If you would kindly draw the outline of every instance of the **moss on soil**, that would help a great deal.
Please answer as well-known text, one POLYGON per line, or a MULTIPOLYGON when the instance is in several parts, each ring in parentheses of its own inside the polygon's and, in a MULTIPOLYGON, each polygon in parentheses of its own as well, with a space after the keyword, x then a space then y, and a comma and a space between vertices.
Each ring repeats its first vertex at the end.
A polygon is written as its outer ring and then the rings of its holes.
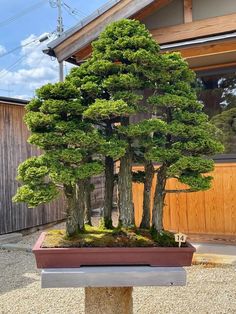
POLYGON ((164 246, 175 247, 179 245, 174 241, 174 235, 168 232, 164 232, 160 235, 161 234, 155 234, 149 230, 143 229, 138 229, 132 228, 128 229, 120 228, 112 229, 108 229, 93 227, 86 225, 84 232, 77 235, 73 237, 68 238, 65 233, 65 230, 54 230, 48 231, 44 240, 42 247, 47 248, 53 248, 86 247, 151 247, 164 246))

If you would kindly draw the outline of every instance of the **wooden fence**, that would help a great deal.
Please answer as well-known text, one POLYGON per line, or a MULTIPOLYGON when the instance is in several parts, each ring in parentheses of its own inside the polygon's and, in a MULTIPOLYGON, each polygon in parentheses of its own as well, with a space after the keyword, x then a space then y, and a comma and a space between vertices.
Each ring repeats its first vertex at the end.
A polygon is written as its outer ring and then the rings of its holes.
MULTIPOLYGON (((164 225, 166 230, 179 231, 187 233, 230 235, 236 235, 236 163, 215 164, 215 169, 212 174, 214 178, 212 187, 209 191, 191 193, 169 194, 166 198, 166 205, 164 211, 164 225)), ((135 183, 133 185, 133 194, 135 210, 135 216, 136 224, 140 224, 142 215, 143 185, 135 183)), ((181 188, 181 185, 175 179, 170 179, 168 183, 168 189, 174 189, 181 188)), ((143 167, 134 167, 134 170, 139 170, 143 167)), ((153 184, 152 197, 154 193, 154 182, 153 184)))

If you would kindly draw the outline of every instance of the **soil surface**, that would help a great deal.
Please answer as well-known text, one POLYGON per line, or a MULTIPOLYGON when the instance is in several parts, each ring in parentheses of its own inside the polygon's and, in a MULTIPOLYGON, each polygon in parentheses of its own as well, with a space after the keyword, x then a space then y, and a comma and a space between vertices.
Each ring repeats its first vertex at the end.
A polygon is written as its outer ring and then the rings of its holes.
POLYGON ((164 246, 177 247, 178 243, 175 242, 173 234, 168 232, 163 233, 163 237, 164 241, 162 241, 162 236, 160 236, 156 239, 153 238, 149 230, 141 229, 103 229, 96 227, 87 226, 85 226, 85 231, 73 237, 67 238, 64 230, 52 230, 47 232, 42 246, 44 248, 59 248, 82 247, 153 247, 164 246))

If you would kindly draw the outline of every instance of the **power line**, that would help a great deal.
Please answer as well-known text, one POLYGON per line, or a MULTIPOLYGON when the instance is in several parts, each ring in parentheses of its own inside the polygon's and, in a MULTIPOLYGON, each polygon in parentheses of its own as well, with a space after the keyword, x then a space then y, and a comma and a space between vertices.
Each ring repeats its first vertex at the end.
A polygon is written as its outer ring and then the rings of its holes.
POLYGON ((75 15, 70 12, 70 10, 68 10, 68 9, 65 5, 64 7, 64 3, 62 6, 65 11, 76 20, 78 21, 78 19, 75 15))
POLYGON ((49 39, 49 36, 55 33, 55 31, 50 33, 49 33, 45 35, 42 37, 35 38, 35 39, 23 45, 18 46, 0 55, 0 59, 1 58, 10 54, 16 51, 33 43, 38 41, 41 42, 45 41, 45 40, 49 39))
POLYGON ((7 52, 0 55, 0 59, 1 58, 10 54, 18 50, 19 49, 20 49, 29 45, 37 41, 38 41, 38 39, 34 39, 34 40, 27 43, 23 45, 18 46, 14 48, 11 50, 7 51, 7 52))
POLYGON ((67 9, 72 15, 75 15, 79 17, 81 17, 81 15, 85 17, 87 16, 87 14, 80 10, 79 9, 73 8, 63 1, 62 4, 66 10, 67 9))
POLYGON ((0 71, 0 79, 1 79, 8 74, 8 71, 11 70, 20 62, 25 58, 26 58, 27 55, 24 55, 22 56, 18 59, 12 64, 8 67, 7 68, 0 71))
POLYGON ((38 8, 45 3, 45 0, 42 0, 37 3, 31 6, 30 6, 16 14, 16 15, 13 16, 0 22, 0 27, 3 27, 12 22, 13 22, 18 19, 34 10, 38 8))
MULTIPOLYGON (((4 77, 8 73, 7 71, 11 70, 20 62, 25 58, 26 58, 28 54, 25 54, 18 59, 12 64, 8 67, 7 68, 0 71, 0 79, 4 77)), ((53 33, 50 33, 46 36, 45 34, 43 37, 41 36, 28 43, 24 45, 20 46, 20 48, 23 47, 27 46, 35 42, 39 42, 37 43, 37 47, 41 45, 43 42, 49 38, 49 35, 51 35, 55 33, 56 32, 51 32, 53 33)), ((44 56, 44 55, 43 55, 39 62, 40 64, 42 60, 44 56)), ((19 47, 16 48, 12 50, 15 50, 19 48, 19 47)), ((12 52, 9 51, 8 54, 12 52)))

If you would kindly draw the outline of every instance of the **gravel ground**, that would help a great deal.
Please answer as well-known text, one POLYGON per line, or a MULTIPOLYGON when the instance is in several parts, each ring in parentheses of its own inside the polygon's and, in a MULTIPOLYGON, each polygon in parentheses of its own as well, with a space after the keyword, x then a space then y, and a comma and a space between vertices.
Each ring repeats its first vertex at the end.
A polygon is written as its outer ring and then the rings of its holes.
MULTIPOLYGON (((203 266, 194 266, 186 268, 188 275, 188 283, 186 287, 155 287, 135 288, 133 293, 134 303, 134 313, 147 314, 185 314, 194 313, 203 314, 212 313, 216 314, 231 313, 236 313, 236 271, 235 266, 229 266, 210 268, 203 266)), ((40 273, 35 267, 34 256, 30 253, 15 251, 0 250, 0 314, 43 314, 47 313, 54 314, 69 314, 84 313, 84 293, 83 289, 40 289, 40 273)), ((24 237, 21 243, 32 246, 38 236, 39 232, 24 237)))

